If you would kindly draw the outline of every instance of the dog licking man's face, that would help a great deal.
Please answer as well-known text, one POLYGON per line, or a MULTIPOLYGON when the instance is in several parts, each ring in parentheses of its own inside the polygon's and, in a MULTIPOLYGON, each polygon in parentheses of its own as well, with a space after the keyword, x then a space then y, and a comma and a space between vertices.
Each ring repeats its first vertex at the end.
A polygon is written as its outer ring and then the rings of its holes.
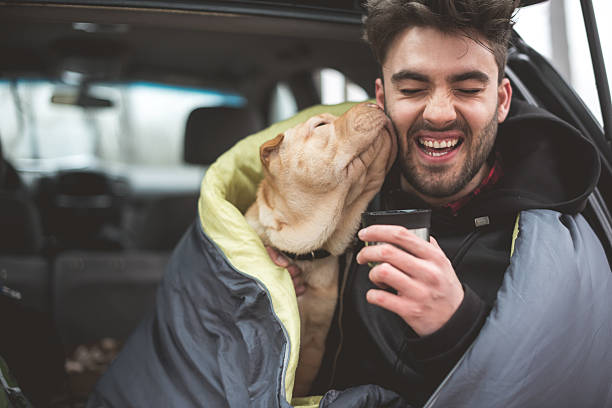
POLYGON ((390 122, 383 110, 374 104, 364 103, 353 107, 340 117, 325 113, 311 118, 262 145, 260 150, 265 176, 257 195, 260 199, 259 218, 268 243, 282 250, 298 253, 324 247, 333 254, 342 254, 358 228, 361 213, 380 188, 397 152, 396 137, 390 122))
POLYGON ((267 172, 276 179, 282 179, 293 184, 304 193, 318 195, 337 190, 349 191, 354 194, 344 199, 349 202, 354 201, 356 193, 363 194, 373 189, 378 190, 395 157, 397 148, 395 135, 389 120, 383 111, 375 104, 365 103, 353 107, 340 117, 325 113, 313 117, 262 145, 260 152, 262 161, 267 172))

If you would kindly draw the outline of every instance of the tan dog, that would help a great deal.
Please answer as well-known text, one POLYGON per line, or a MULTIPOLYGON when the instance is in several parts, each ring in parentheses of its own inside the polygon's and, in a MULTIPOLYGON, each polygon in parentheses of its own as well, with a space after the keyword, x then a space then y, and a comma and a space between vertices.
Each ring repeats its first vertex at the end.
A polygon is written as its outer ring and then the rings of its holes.
POLYGON ((318 115, 263 144, 259 150, 264 169, 264 178, 259 187, 255 203, 247 210, 245 217, 265 244, 293 254, 308 254, 322 249, 332 255, 319 259, 295 261, 302 271, 306 287, 305 293, 297 299, 301 320, 301 345, 293 396, 307 396, 321 363, 325 342, 336 304, 338 289, 338 256, 344 253, 358 229, 361 214, 378 191, 396 155, 396 139, 389 121, 383 111, 374 104, 365 103, 355 106, 339 117, 328 114, 318 115))

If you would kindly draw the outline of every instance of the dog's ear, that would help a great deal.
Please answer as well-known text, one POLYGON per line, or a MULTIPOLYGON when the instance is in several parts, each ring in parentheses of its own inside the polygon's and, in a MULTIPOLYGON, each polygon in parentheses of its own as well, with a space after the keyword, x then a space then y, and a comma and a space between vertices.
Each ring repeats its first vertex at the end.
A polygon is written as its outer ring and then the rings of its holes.
POLYGON ((279 149, 280 145, 284 138, 284 134, 282 133, 274 138, 264 143, 260 148, 260 158, 263 165, 267 168, 269 164, 270 159, 270 155, 275 152, 279 149))

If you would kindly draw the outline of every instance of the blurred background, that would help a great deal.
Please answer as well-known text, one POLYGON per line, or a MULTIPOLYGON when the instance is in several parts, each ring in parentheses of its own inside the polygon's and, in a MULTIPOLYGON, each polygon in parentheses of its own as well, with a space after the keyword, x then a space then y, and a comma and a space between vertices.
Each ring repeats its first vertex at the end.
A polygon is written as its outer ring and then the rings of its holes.
MULTIPOLYGON (((544 3, 528 7, 519 11, 516 17, 516 30, 523 38, 529 44, 549 60, 566 80, 570 83, 601 123, 602 119, 584 24, 581 7, 579 0, 551 0, 544 3)), ((594 7, 609 81, 612 76, 612 26, 608 23, 612 17, 612 0, 593 0, 594 7)))

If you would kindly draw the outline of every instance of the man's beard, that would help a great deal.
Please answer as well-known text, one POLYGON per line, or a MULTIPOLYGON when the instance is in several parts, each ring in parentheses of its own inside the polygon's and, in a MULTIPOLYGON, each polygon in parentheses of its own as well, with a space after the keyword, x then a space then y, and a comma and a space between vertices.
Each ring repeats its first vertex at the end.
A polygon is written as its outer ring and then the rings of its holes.
MULTIPOLYGON (((407 132, 405 146, 400 146, 399 159, 402 174, 408 183, 418 192, 426 196, 440 198, 450 197, 461 191, 476 175, 485 163, 493 147, 498 126, 496 109, 489 122, 475 138, 465 120, 458 118, 453 124, 441 129, 432 127, 421 119, 416 121, 407 132), (460 130, 465 136, 462 148, 469 149, 462 165, 458 171, 453 171, 446 166, 442 165, 429 166, 425 167, 414 160, 412 154, 414 149, 420 149, 414 139, 414 135, 421 130, 438 131, 460 130)), ((400 135, 395 124, 391 119, 397 135, 400 135)))

